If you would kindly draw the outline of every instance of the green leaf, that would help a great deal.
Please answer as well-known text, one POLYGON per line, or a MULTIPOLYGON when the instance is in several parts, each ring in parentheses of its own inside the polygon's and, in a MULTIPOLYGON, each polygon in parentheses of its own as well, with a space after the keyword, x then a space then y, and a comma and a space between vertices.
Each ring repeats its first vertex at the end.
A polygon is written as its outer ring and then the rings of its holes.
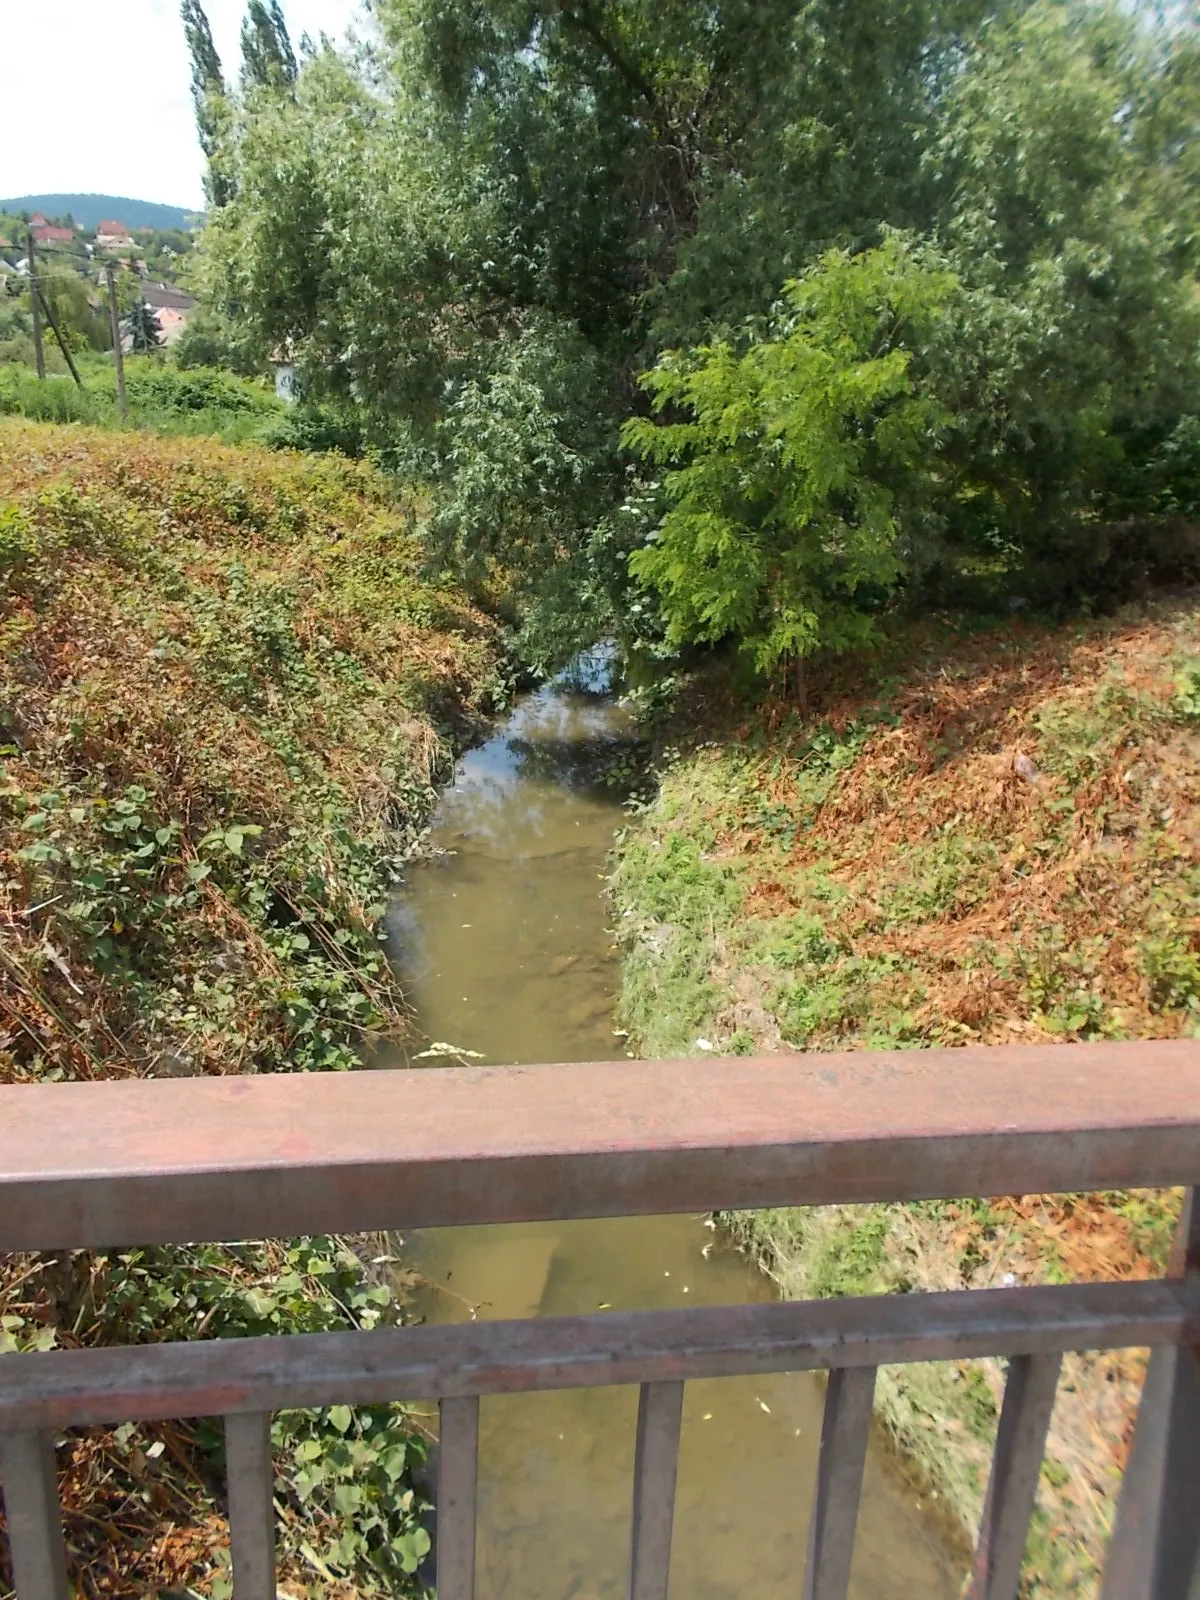
POLYGON ((343 1515, 348 1516, 353 1514, 361 1506, 363 1497, 362 1491, 356 1484, 338 1484, 333 1491, 333 1502, 336 1509, 343 1515))
POLYGON ((350 1407, 343 1405, 339 1405, 330 1409, 328 1413, 329 1422, 341 1433, 345 1434, 351 1426, 352 1420, 352 1413, 350 1407))
POLYGON ((273 1296, 258 1288, 254 1288, 246 1292, 243 1296, 243 1300, 253 1316, 261 1320, 269 1318, 277 1309, 277 1301, 273 1296))

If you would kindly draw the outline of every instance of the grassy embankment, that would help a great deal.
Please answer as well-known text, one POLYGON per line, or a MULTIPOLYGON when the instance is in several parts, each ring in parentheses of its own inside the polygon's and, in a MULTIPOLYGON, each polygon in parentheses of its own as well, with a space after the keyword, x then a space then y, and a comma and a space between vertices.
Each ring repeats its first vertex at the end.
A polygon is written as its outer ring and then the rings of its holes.
MULTIPOLYGON (((129 421, 133 427, 173 436, 214 436, 228 443, 289 444, 296 425, 296 411, 277 398, 268 384, 214 369, 179 370, 168 364, 164 355, 127 356, 125 364, 129 421)), ((83 383, 82 389, 60 370, 39 381, 34 369, 13 363, 0 364, 0 414, 28 420, 105 427, 119 426, 116 380, 112 357, 86 352, 75 357, 83 383)))
MULTIPOLYGON (((712 705, 694 707, 663 766, 660 793, 625 831, 613 882, 625 948, 624 1019, 646 1054, 771 1051, 783 1048, 906 1048, 1190 1034, 1200 1021, 1200 614, 1194 600, 1056 632, 1029 622, 975 635, 932 624, 896 645, 865 691, 848 664, 823 684, 807 724, 769 712, 736 725, 712 705)), ((1113 1194, 759 1213, 726 1219, 789 1295, 808 1296, 1146 1276, 1162 1271, 1176 1199, 1172 1195, 1113 1194)), ((1028 1567, 1030 1596, 1091 1595, 1144 1364, 1137 1352, 1068 1358, 1050 1437, 1028 1567)), ((977 1523, 1003 1381, 999 1363, 950 1363, 881 1373, 879 1407, 885 1423, 966 1532, 977 1523)), ((986 1056, 963 1050, 962 1073, 987 1071, 986 1056)))
MULTIPOLYGON (((303 457, 7 421, 0 433, 0 1082, 347 1068, 367 1038, 406 1027, 403 1001, 381 952, 377 930, 389 879, 430 805, 434 776, 454 739, 484 708, 500 662, 494 628, 455 592, 421 580, 414 506, 369 468, 326 457, 303 457)), ((391 1295, 343 1240, 9 1260, 0 1272, 0 1350, 374 1324, 397 1315, 391 1295)), ((169 1587, 222 1596, 229 1578, 212 1553, 221 1539, 219 1441, 212 1427, 184 1425, 76 1434, 60 1448, 69 1543, 81 1594, 143 1596, 169 1587)), ((403 1591, 427 1543, 408 1476, 423 1447, 401 1408, 284 1414, 275 1422, 284 1568, 303 1593, 403 1591)))

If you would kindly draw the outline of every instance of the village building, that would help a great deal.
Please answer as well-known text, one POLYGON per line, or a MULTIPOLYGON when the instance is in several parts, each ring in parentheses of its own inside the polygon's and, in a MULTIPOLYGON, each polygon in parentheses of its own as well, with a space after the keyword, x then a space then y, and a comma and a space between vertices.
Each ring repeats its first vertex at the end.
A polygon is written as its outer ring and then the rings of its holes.
POLYGON ((52 224, 39 212, 35 212, 30 219, 29 227, 36 244, 69 244, 75 242, 75 233, 73 229, 52 224))
POLYGON ((157 314, 165 345, 173 344, 181 336, 188 319, 197 304, 195 298, 180 289, 161 283, 148 282, 142 285, 142 298, 157 314))
POLYGON ((107 251, 133 250, 135 242, 128 229, 122 222, 115 220, 100 220, 96 230, 96 248, 107 251))

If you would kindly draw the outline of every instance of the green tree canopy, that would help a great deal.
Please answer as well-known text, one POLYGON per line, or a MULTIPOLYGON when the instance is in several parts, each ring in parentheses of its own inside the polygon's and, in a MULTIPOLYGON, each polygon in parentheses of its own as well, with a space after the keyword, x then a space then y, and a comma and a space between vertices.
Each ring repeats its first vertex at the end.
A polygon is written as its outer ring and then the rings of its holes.
POLYGON ((803 279, 792 282, 769 333, 740 354, 725 341, 664 358, 645 378, 656 410, 679 420, 632 419, 625 427, 626 443, 667 472, 662 482, 668 508, 652 541, 631 557, 632 570, 660 593, 673 641, 734 639, 762 672, 823 647, 839 649, 864 643, 872 630, 871 606, 889 593, 903 568, 905 538, 932 498, 939 443, 951 420, 928 375, 914 371, 914 351, 925 350, 958 285, 952 275, 895 234, 880 247, 855 255, 831 251, 803 279))
POLYGON ((230 196, 230 184, 220 159, 222 134, 227 122, 227 94, 221 62, 214 43, 207 15, 200 0, 181 0, 181 17, 191 63, 191 92, 200 146, 206 159, 206 193, 211 205, 224 205, 230 196))
POLYGON ((279 88, 294 84, 297 74, 297 63, 280 5, 279 0, 249 0, 240 35, 242 59, 242 87, 279 88))
POLYGON ((121 324, 124 333, 130 339, 132 350, 137 353, 144 353, 158 348, 163 342, 161 323, 156 310, 138 298, 126 313, 121 324))
POLYGON ((358 408, 369 436, 437 484, 436 550, 518 594, 529 618, 586 600, 587 629, 620 629, 652 601, 675 640, 734 638, 761 664, 859 635, 892 589, 966 567, 1081 572, 1103 544, 1096 531, 1137 505, 1144 471, 1197 410, 1196 299, 1200 54, 1194 10, 1159 17, 1106 0, 544 0, 375 0, 378 41, 341 54, 325 41, 295 63, 277 7, 255 0, 246 14, 247 67, 216 144, 229 195, 205 229, 200 275, 207 306, 247 361, 287 348, 304 371, 307 393, 358 408), (758 566, 723 595, 693 519, 737 462, 746 502, 721 504, 758 566), (863 339, 857 297, 865 288, 905 308, 899 342, 882 351, 863 339), (782 420, 810 412, 819 369, 830 409, 805 447, 782 420), (756 419, 745 437, 727 440, 715 420, 738 396, 756 419), (845 456, 849 478, 822 500, 820 462, 845 456), (907 298, 935 281, 956 286, 920 315, 907 298), (768 483, 784 497, 773 511, 758 503, 768 483))

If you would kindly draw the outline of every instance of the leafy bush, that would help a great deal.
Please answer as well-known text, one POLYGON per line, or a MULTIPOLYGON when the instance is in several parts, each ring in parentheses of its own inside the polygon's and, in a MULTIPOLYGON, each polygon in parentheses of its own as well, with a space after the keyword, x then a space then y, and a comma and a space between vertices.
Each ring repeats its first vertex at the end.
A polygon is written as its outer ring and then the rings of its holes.
POLYGON ((131 370, 127 379, 127 391, 130 403, 135 412, 182 414, 201 412, 250 413, 261 416, 275 416, 281 408, 277 400, 261 385, 237 377, 226 371, 210 368, 191 368, 179 371, 165 365, 131 370))
MULTIPOLYGON (((60 1263, 22 1256, 0 1283, 0 1358, 7 1351, 76 1348, 80 1340, 135 1345, 201 1337, 216 1339, 371 1329, 400 1319, 395 1293, 345 1241, 317 1236, 285 1243, 188 1246, 105 1253, 73 1252, 60 1263)), ((426 1442, 403 1405, 282 1411, 272 1418, 278 1546, 284 1565, 313 1555, 337 1575, 355 1582, 356 1592, 412 1593, 414 1572, 430 1546, 421 1518, 427 1507, 412 1481, 425 1456, 426 1442)), ((92 1474, 87 1500, 67 1497, 66 1530, 71 1563, 78 1572, 103 1558, 108 1594, 157 1593, 153 1551, 166 1542, 147 1536, 143 1552, 129 1551, 113 1541, 103 1515, 120 1507, 119 1523, 126 1531, 138 1527, 140 1498, 126 1489, 121 1478, 145 1479, 150 1462, 156 1474, 144 1513, 146 1535, 160 1533, 158 1515, 166 1483, 184 1469, 177 1491, 186 1508, 224 1452, 223 1430, 208 1420, 194 1426, 118 1427, 102 1439, 110 1470, 92 1474)), ((68 1482, 96 1449, 96 1429, 67 1435, 59 1459, 68 1482)), ((217 1549, 210 1579, 213 1596, 230 1595, 226 1551, 217 1549)))
POLYGON ((262 371, 262 352, 209 307, 201 305, 189 318, 179 338, 172 349, 172 360, 179 369, 186 370, 198 367, 226 370, 251 379, 262 371))
POLYGON ((78 438, 10 425, 6 472, 24 472, 34 452, 37 482, 0 506, 0 580, 16 627, 0 655, 0 720, 8 734, 0 799, 0 843, 13 867, 7 891, 51 919, 24 953, 30 1004, 62 978, 43 953, 45 937, 79 966, 71 1008, 84 993, 108 1021, 86 1045, 74 1029, 17 1035, 11 1072, 75 1074, 116 1045, 122 1070, 151 1070, 159 1060, 203 1070, 351 1067, 363 1030, 400 1026, 403 1014, 374 931, 392 862, 426 803, 438 745, 428 714, 477 693, 472 674, 492 675, 485 630, 452 591, 426 585, 405 506, 372 470, 326 459, 295 462, 265 453, 232 455, 123 435, 87 438, 88 492, 66 484, 78 438), (29 666, 43 639, 52 650, 79 650, 89 665, 61 680, 29 666), (402 644, 417 629, 439 642, 410 657, 402 644), (47 744, 40 731, 62 720, 69 733, 47 744), (227 947, 234 926, 248 946, 232 955, 227 947), (473 628, 475 642, 438 630, 473 628))
POLYGON ((657 412, 686 420, 627 422, 625 443, 667 469, 662 488, 670 507, 648 545, 629 560, 634 574, 658 590, 674 642, 734 640, 765 673, 787 658, 802 659, 821 647, 842 650, 865 642, 872 633, 870 609, 894 589, 902 571, 906 522, 928 511, 937 441, 950 420, 943 402, 913 369, 913 349, 922 347, 956 287, 950 274, 895 234, 880 248, 855 257, 833 251, 808 276, 788 286, 786 302, 768 332, 739 356, 726 342, 667 356, 644 378, 657 412))
MULTIPOLYGON (((260 442, 273 449, 292 449, 310 452, 334 452, 353 458, 365 455, 373 444, 367 418, 351 409, 303 401, 279 409, 260 431, 260 442)), ((381 452, 378 448, 371 453, 388 455, 386 444, 381 452)))
POLYGON ((86 389, 82 390, 68 377, 49 376, 40 381, 32 370, 13 365, 0 368, 0 414, 20 416, 44 422, 81 422, 92 423, 106 421, 109 409, 103 398, 86 389))

